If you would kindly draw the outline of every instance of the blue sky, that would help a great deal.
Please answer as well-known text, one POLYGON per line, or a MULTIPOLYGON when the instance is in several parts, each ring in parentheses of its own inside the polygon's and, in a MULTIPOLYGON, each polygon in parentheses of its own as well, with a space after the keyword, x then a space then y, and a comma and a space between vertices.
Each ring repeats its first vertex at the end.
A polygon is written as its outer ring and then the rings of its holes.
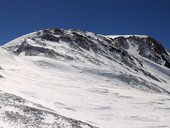
POLYGON ((15 38, 28 33, 42 29, 55 27, 68 29, 69 28, 75 28, 83 30, 90 31, 97 33, 109 35, 112 34, 116 35, 125 34, 139 34, 150 35, 158 40, 163 43, 166 48, 170 49, 170 0, 1 0, 0 7, 0 43, 1 45, 15 38))

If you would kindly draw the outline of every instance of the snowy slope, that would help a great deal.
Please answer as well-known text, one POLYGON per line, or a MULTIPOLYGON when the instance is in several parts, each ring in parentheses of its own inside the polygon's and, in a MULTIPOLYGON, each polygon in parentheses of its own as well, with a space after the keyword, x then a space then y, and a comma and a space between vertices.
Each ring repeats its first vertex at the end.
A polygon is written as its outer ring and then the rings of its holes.
POLYGON ((0 48, 0 77, 0 86, 1 94, 5 98, 4 92, 15 97, 20 97, 25 103, 14 102, 8 98, 10 102, 6 104, 0 99, 1 106, 0 113, 0 126, 5 128, 8 127, 58 127, 69 128, 73 127, 77 128, 81 127, 84 128, 89 127, 110 128, 114 127, 121 128, 131 127, 130 128, 170 127, 170 79, 170 69, 168 65, 170 61, 168 53, 166 55, 166 50, 159 45, 160 43, 147 36, 134 35, 122 36, 105 36, 78 30, 48 29, 32 33, 16 39, 6 44, 0 48), (19 118, 24 115, 24 120, 30 120, 26 124, 19 118), (30 111, 24 111, 25 106, 29 106, 30 111), (37 116, 32 109, 36 109, 36 113, 42 113, 37 116), (14 116, 18 118, 13 120, 14 116), (5 119, 1 117, 6 117, 5 119))

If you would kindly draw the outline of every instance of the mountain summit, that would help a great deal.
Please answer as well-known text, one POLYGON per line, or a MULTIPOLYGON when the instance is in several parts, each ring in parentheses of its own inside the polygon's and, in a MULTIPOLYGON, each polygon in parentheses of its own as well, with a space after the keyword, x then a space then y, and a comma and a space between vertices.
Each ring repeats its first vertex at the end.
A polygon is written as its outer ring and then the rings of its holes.
MULTIPOLYGON (((70 48, 78 50, 78 51, 85 50, 93 52, 97 54, 110 54, 113 52, 112 49, 117 49, 121 51, 125 49, 127 51, 138 52, 138 54, 151 60, 159 64, 164 65, 169 68, 170 68, 170 58, 168 53, 161 44, 161 43, 157 41, 153 38, 149 36, 136 35, 118 36, 104 36, 78 30, 74 30, 52 29, 46 29, 48 30, 44 30, 29 34, 11 42, 7 44, 3 47, 14 52, 17 54, 19 54, 25 51, 25 55, 27 56, 29 55, 33 56, 38 55, 42 53, 46 56, 52 56, 55 54, 58 56, 62 56, 57 51, 62 48, 60 47, 65 47, 60 45, 66 43, 68 44, 66 45, 70 48), (59 46, 55 49, 54 46, 59 46)), ((75 55, 74 54, 72 58, 70 55, 70 59, 74 59, 75 55)), ((64 54, 67 56, 69 55, 64 54)))
POLYGON ((160 43, 150 36, 140 35, 113 35, 109 36, 97 34, 90 32, 71 29, 67 30, 55 28, 51 29, 42 30, 29 34, 23 36, 11 41, 0 48, 0 88, 1 92, 0 105, 0 127, 8 128, 12 127, 23 128, 30 127, 34 128, 45 127, 54 128, 52 127, 63 128, 110 128, 114 126, 118 128, 124 128, 128 127, 132 128, 141 127, 162 127, 160 126, 170 127, 169 121, 170 117, 169 111, 170 103, 170 54, 160 43))

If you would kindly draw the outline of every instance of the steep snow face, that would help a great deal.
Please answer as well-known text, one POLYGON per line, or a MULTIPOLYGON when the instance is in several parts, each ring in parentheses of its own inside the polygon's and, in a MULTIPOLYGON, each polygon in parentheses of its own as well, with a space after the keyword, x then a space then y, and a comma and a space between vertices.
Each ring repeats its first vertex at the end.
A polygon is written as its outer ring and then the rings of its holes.
POLYGON ((128 127, 133 128, 166 127, 170 127, 169 119, 170 97, 170 70, 168 66, 169 60, 169 56, 164 48, 159 43, 149 36, 141 36, 137 35, 133 36, 105 36, 78 30, 48 29, 32 33, 16 39, 4 45, 0 50, 0 67, 0 90, 17 97, 21 97, 25 102, 19 107, 18 103, 12 102, 12 107, 0 101, 2 107, 0 117, 5 116, 5 121, 0 118, 4 126, 10 124, 17 127, 37 127, 39 125, 43 127, 59 127, 68 128, 66 127, 83 128, 90 127, 109 128, 113 127, 124 128, 128 127), (25 110, 26 103, 31 104, 31 109, 29 106, 29 111, 25 110), (35 113, 39 113, 37 121, 32 108, 36 108, 35 113), (19 119, 24 115, 24 119, 29 120, 28 124, 24 124, 24 120, 19 119), (13 109, 12 113, 5 109, 5 105, 8 108, 13 109), (28 119, 29 115, 33 118, 32 122, 28 119), (13 120, 16 114, 18 119, 13 120), (8 114, 3 114, 7 111, 8 114), (36 122, 37 125, 33 126, 36 122))

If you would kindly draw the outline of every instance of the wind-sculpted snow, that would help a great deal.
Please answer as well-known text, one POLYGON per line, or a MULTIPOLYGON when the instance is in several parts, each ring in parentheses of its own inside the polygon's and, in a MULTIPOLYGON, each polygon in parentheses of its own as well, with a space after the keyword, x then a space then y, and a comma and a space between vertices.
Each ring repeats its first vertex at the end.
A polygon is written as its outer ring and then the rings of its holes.
POLYGON ((130 86, 134 88, 148 92, 156 93, 160 93, 169 94, 170 96, 170 92, 165 89, 160 87, 153 83, 145 80, 139 77, 137 77, 133 75, 123 74, 124 73, 117 74, 110 72, 112 73, 106 72, 90 71, 86 71, 92 73, 93 75, 93 73, 100 76, 108 78, 112 80, 116 79, 120 81, 120 82, 124 82, 124 85, 128 84, 130 86))
POLYGON ((0 88, 3 92, 0 93, 0 127, 7 128, 28 128, 32 127, 43 128, 95 128, 95 126, 101 128, 150 128, 161 127, 170 128, 170 110, 170 70, 169 66, 170 60, 169 54, 158 41, 148 36, 135 35, 117 36, 106 36, 84 31, 69 29, 71 30, 57 29, 46 29, 20 37, 6 44, 0 48, 0 88))
MULTIPOLYGON (((24 128, 55 128, 98 128, 93 126, 92 126, 87 123, 86 123, 59 115, 57 114, 53 111, 42 106, 28 101, 20 97, 10 94, 2 92, 0 92, 0 120, 5 123, 8 124, 8 128, 13 128, 17 127, 24 128)), ((7 128, 5 127, 4 127, 3 123, 1 123, 0 126, 2 128, 7 128)))

